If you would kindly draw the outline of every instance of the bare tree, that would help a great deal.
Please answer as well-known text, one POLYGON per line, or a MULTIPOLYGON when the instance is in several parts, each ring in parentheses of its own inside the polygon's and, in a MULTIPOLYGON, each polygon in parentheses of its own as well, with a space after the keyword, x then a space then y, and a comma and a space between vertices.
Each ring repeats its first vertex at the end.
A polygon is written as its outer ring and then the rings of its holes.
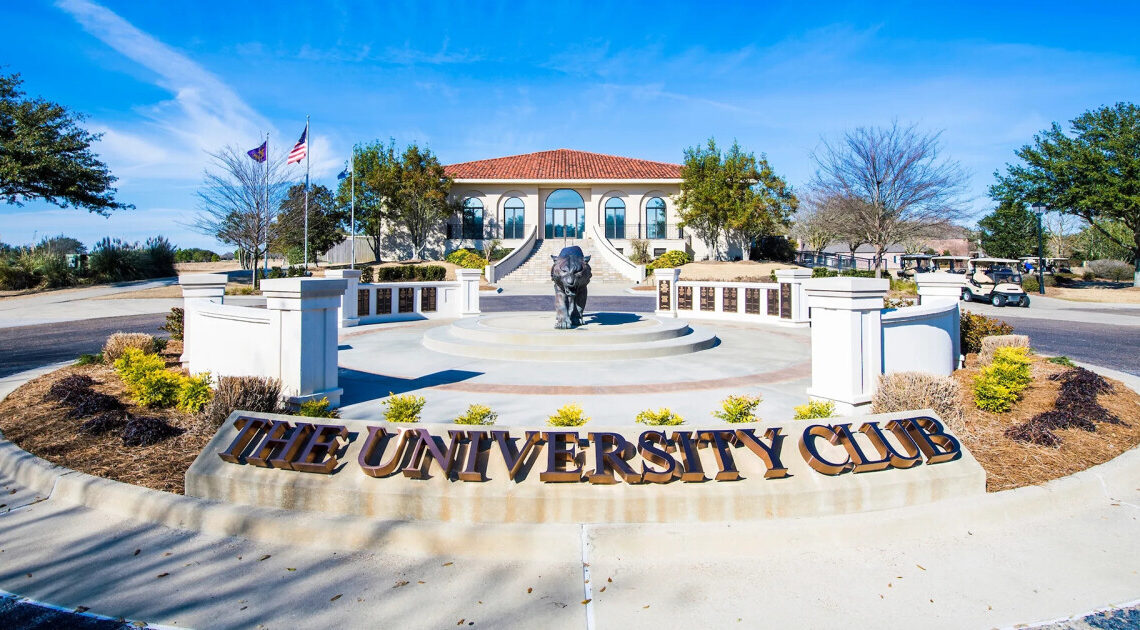
POLYGON ((1083 226, 1083 221, 1077 216, 1061 212, 1048 212, 1044 218, 1048 247, 1056 257, 1067 257, 1078 234, 1083 226))
POLYGON ((205 170, 204 181, 198 192, 200 211, 191 226, 196 230, 237 248, 252 258, 254 288, 258 283, 257 273, 258 261, 267 253, 267 242, 271 237, 270 230, 289 183, 281 160, 269 162, 268 199, 265 163, 254 162, 244 151, 228 145, 215 153, 210 153, 211 163, 205 170))
POLYGON ((884 253, 891 244, 929 235, 932 228, 942 228, 963 215, 966 174, 958 163, 941 159, 939 152, 939 134, 923 134, 913 126, 901 127, 896 122, 888 127, 861 127, 847 133, 836 143, 825 142, 821 151, 813 155, 818 168, 812 185, 819 193, 852 201, 846 208, 847 218, 876 250, 876 277, 882 276, 884 253))
POLYGON ((814 191, 808 191, 802 198, 802 204, 794 216, 790 235, 799 242, 801 247, 813 251, 821 252, 830 244, 841 238, 842 227, 840 224, 841 216, 839 200, 818 194, 814 191))

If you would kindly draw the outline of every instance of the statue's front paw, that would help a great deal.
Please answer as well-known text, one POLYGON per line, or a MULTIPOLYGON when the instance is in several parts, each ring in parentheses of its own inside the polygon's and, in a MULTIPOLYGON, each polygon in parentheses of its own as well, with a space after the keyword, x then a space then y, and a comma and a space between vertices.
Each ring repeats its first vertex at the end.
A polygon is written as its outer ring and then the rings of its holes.
POLYGON ((555 329, 570 329, 572 326, 569 320, 557 320, 555 324, 555 329))

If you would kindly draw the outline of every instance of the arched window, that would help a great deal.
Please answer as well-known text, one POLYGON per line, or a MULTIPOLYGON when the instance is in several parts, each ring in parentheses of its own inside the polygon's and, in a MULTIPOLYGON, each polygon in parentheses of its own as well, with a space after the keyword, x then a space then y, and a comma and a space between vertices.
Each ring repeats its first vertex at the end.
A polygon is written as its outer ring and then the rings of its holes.
POLYGON ((520 239, 525 237, 524 231, 525 209, 523 201, 516 197, 511 197, 504 203, 504 239, 520 239))
POLYGON ((647 202, 646 209, 646 238, 651 239, 662 239, 667 238, 666 221, 666 206, 664 201, 658 197, 654 197, 647 202))
POLYGON ((583 238, 585 233, 585 209, 583 199, 576 191, 569 189, 559 189, 548 195, 545 205, 545 238, 583 238))
POLYGON ((466 239, 479 240, 483 239, 483 229, 484 221, 483 204, 478 198, 468 198, 463 202, 462 219, 462 238, 466 239))
POLYGON ((605 225, 606 237, 609 239, 625 239, 625 212, 626 208, 625 203, 621 198, 613 197, 606 201, 605 206, 605 225))

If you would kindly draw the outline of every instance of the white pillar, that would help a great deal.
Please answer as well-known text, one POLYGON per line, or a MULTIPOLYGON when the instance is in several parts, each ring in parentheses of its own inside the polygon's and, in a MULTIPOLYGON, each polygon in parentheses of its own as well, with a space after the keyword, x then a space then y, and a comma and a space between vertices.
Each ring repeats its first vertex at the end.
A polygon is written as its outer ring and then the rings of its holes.
POLYGON ((338 325, 342 328, 355 326, 359 324, 358 302, 358 289, 362 270, 351 269, 327 270, 324 278, 340 278, 346 280, 346 287, 339 310, 338 325))
POLYGON ((681 270, 678 268, 654 269, 655 304, 656 302, 655 315, 676 318, 677 314, 677 283, 679 279, 681 270), (667 308, 662 308, 663 298, 667 299, 667 308))
POLYGON ((184 315, 183 328, 183 352, 180 359, 183 366, 190 366, 193 311, 199 306, 214 301, 219 303, 223 302, 225 289, 228 278, 227 274, 190 274, 179 276, 178 280, 182 290, 184 315))
POLYGON ((791 314, 788 321, 793 324, 805 324, 809 322, 809 314, 807 302, 804 292, 804 283, 812 278, 812 270, 803 268, 795 268, 791 269, 783 269, 774 271, 779 284, 789 284, 791 289, 791 314))
MULTIPOLYGON (((919 305, 958 304, 960 300, 966 280, 966 275, 941 272, 915 274, 919 305)), ((954 370, 962 365, 962 360, 960 344, 960 335, 955 332, 960 330, 960 307, 955 309, 952 327, 951 336, 953 346, 952 355, 955 359, 954 370)))
POLYGON ((480 303, 479 287, 482 270, 478 269, 456 269, 456 278, 460 285, 460 316, 463 317, 481 314, 480 303))
POLYGON ((808 305, 811 309, 812 383, 807 393, 811 399, 834 401, 838 414, 849 415, 868 413, 878 377, 882 371, 882 336, 881 313, 890 282, 885 279, 837 277, 813 279, 804 283, 808 305))
POLYGON ((344 295, 347 281, 343 279, 286 278, 262 281, 261 288, 267 302, 267 309, 280 312, 280 335, 279 372, 286 400, 294 406, 308 400, 328 398, 332 407, 339 406, 342 389, 338 387, 338 325, 340 305, 344 295))
POLYGON ((943 272, 933 272, 916 274, 915 278, 920 305, 928 305, 952 303, 957 303, 961 298, 966 278, 965 274, 955 274, 943 272))

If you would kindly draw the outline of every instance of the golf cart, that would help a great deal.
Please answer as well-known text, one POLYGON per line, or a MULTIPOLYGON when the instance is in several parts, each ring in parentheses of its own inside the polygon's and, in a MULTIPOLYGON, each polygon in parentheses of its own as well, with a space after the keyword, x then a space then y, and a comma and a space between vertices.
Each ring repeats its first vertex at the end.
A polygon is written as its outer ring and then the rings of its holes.
POLYGON ((966 274, 966 264, 971 258, 964 256, 957 256, 943 255, 933 257, 931 260, 935 271, 944 271, 949 273, 966 274))
POLYGON ((924 254, 907 254, 900 257, 900 268, 897 272, 897 278, 903 279, 913 280, 915 274, 935 271, 930 261, 932 256, 924 254))
POLYGON ((1010 259, 986 258, 977 258, 967 261, 966 282, 962 292, 962 299, 966 301, 989 302, 996 307, 1002 307, 1008 305, 1028 307, 1030 303, 1029 297, 1021 286, 1021 274, 1019 270, 1019 261, 1010 259))
POLYGON ((1061 257, 1045 258, 1046 263, 1045 270, 1048 273, 1072 273, 1071 267, 1068 258, 1061 257))

